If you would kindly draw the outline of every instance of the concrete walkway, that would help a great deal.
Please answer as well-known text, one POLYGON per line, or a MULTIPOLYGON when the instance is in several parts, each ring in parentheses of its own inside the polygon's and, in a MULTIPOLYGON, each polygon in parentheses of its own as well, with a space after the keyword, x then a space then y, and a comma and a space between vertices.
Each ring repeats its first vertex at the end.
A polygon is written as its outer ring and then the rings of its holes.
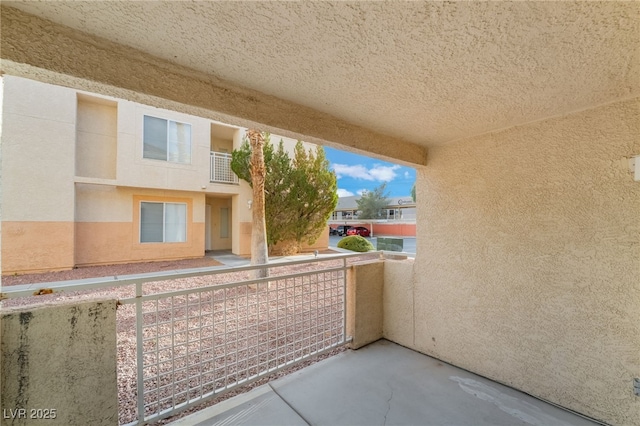
MULTIPOLYGON (((229 250, 220 250, 218 251, 210 251, 206 252, 206 256, 212 258, 221 263, 226 267, 231 267, 248 266, 250 263, 250 258, 236 255, 229 250)), ((311 259, 315 258, 314 253, 305 253, 289 256, 269 256, 269 263, 275 263, 311 259)), ((328 248, 336 253, 330 254, 318 254, 318 257, 323 257, 330 256, 341 253, 353 253, 355 252, 334 247, 330 247, 328 248)))
POLYGON ((246 425, 447 425, 463 426, 492 425, 576 426, 598 424, 522 393, 387 341, 382 340, 356 351, 348 351, 318 363, 172 423, 173 426, 246 425))

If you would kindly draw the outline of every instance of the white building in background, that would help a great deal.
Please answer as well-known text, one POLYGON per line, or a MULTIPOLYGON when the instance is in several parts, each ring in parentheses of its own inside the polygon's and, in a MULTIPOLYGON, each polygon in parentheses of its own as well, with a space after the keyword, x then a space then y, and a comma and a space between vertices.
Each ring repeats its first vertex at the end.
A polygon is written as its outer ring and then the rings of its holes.
MULTIPOLYGON (((388 198, 389 202, 385 209, 385 220, 415 222, 416 218, 416 205, 411 196, 406 196, 402 197, 392 197, 388 198)), ((357 220, 358 208, 357 201, 361 198, 358 196, 340 197, 338 204, 332 215, 331 221, 357 220)))
POLYGON ((329 226, 334 228, 339 225, 363 226, 370 230, 372 236, 383 236, 412 237, 416 237, 416 205, 411 196, 399 197, 390 197, 389 202, 385 209, 385 217, 381 219, 369 220, 371 219, 359 219, 357 201, 360 197, 358 196, 340 197, 338 204, 329 221, 329 226))
MULTIPOLYGON (((230 168, 231 152, 241 145, 246 130, 200 117, 13 76, 3 76, 2 81, 2 264, 2 274, 70 269, 77 266, 201 257, 208 250, 229 250, 238 255, 250 255, 252 193, 248 183, 239 180, 230 168)), ((313 248, 326 248, 329 242, 323 232, 313 248)), ((282 138, 290 151, 295 145, 295 140, 282 138)), ((278 143, 281 138, 272 134, 272 143, 278 143)))

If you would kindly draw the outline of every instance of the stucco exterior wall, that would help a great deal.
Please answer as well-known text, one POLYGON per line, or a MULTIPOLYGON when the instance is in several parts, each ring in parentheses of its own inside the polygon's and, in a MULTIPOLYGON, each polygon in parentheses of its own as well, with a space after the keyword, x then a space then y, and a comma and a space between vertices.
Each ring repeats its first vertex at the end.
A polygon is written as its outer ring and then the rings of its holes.
POLYGON ((66 304, 11 308, 3 309, 1 315, 1 346, 0 404, 3 414, 2 424, 9 426, 40 424, 83 425, 118 425, 118 396, 116 370, 116 300, 66 304))
POLYGON ((77 120, 76 125, 77 129, 75 142, 76 176, 104 179, 116 179, 117 151, 117 102, 79 94, 77 94, 77 120))
POLYGON ((25 221, 2 221, 1 232, 3 236, 1 253, 2 259, 2 274, 25 273, 32 273, 70 269, 74 266, 74 238, 75 228, 73 222, 25 221))
POLYGON ((3 176, 3 221, 72 221, 74 212, 73 204, 74 198, 73 181, 75 169, 74 145, 68 141, 75 141, 76 101, 74 92, 67 89, 35 82, 21 84, 27 80, 3 75, 4 83, 2 164, 3 176), (36 193, 42 195, 34 197, 36 193))
POLYGON ((354 264, 347 272, 347 319, 346 323, 347 335, 353 338, 349 346, 353 349, 358 349, 383 337, 383 299, 384 271, 385 265, 384 261, 371 261, 354 264))
POLYGON ((418 254, 415 265, 415 349, 598 419, 616 425, 640 425, 640 399, 632 393, 632 381, 640 371, 640 186, 629 172, 627 157, 640 153, 640 99, 633 99, 469 139, 430 150, 429 166, 418 171, 418 254))
POLYGON ((25 80, 9 76, 3 76, 4 88, 2 118, 2 200, 2 266, 5 271, 58 269, 71 268, 73 264, 74 177, 75 169, 74 142, 76 131, 76 99, 73 91, 40 83, 22 84, 25 80))
MULTIPOLYGON (((127 101, 120 101, 118 108, 118 143, 117 182, 121 185, 150 188, 197 191, 202 191, 202 187, 207 188, 210 184, 209 162, 210 154, 210 140, 211 120, 127 101), (191 163, 174 163, 165 161, 143 158, 143 124, 145 115, 191 125, 191 163)), ((215 185, 223 190, 234 189, 226 185, 215 185)))
POLYGON ((334 116, 254 90, 237 87, 216 77, 168 62, 143 52, 76 31, 3 5, 1 16, 2 69, 8 74, 24 76, 46 82, 80 88, 87 91, 143 103, 248 128, 260 128, 273 133, 306 140, 320 145, 325 144, 362 153, 371 153, 381 158, 390 157, 408 164, 424 164, 426 160, 426 149, 399 138, 391 137, 339 119, 334 116))
MULTIPOLYGON (((1 159, 2 155, 2 128, 3 116, 4 92, 4 80, 0 77, 0 179, 2 179, 2 163, 1 159)), ((2 215, 2 209, 0 203, 0 271, 2 271, 2 254, 1 250, 2 244, 2 235, 1 222, 3 218, 2 215)), ((2 195, 2 185, 0 185, 0 200, 3 200, 2 195)), ((1 355, 0 360, 1 362, 1 355)))
MULTIPOLYGON (((73 89, 6 75, 1 78, 4 86, 2 144, 3 191, 2 196, 3 217, 1 231, 4 235, 2 250, 4 274, 66 269, 79 265, 87 265, 185 258, 203 256, 205 246, 205 197, 227 200, 230 208, 230 237, 222 241, 214 225, 209 236, 215 249, 232 249, 235 254, 250 255, 250 231, 251 211, 247 202, 253 197, 246 181, 236 185, 210 183, 210 155, 213 129, 225 138, 226 149, 240 147, 244 130, 199 117, 116 98, 98 96, 73 89), (164 197, 188 200, 190 207, 187 243, 139 244, 139 224, 131 198, 138 195, 152 196, 158 202, 164 197), (145 115, 191 124, 191 163, 183 164, 143 158, 143 124, 145 115)), ((308 248, 312 250, 326 248, 329 242, 326 238, 308 248)), ((286 147, 291 151, 296 141, 285 138, 286 147)))
POLYGON ((205 195, 201 193, 128 188, 86 184, 77 184, 77 213, 75 227, 76 236, 75 243, 75 265, 89 265, 200 257, 204 255, 205 229, 205 195), (140 230, 139 207, 141 201, 186 203, 187 207, 187 241, 183 243, 140 243, 140 230))
POLYGON ((383 302, 382 308, 383 312, 383 336, 387 339, 407 347, 414 347, 414 300, 413 296, 414 288, 413 270, 414 266, 414 259, 409 258, 405 260, 396 260, 386 259, 384 265, 384 279, 383 294, 382 298, 383 302))

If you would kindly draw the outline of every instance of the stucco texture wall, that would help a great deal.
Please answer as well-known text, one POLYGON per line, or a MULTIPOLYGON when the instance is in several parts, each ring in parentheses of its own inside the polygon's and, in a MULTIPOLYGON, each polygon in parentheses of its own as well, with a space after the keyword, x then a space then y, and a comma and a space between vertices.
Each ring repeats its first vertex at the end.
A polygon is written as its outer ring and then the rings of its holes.
POLYGON ((205 194, 185 192, 127 188, 85 184, 76 184, 75 265, 90 265, 200 257, 204 255, 205 233, 205 194), (140 243, 140 226, 139 209, 141 201, 174 202, 187 204, 187 226, 186 243, 140 243))
POLYGON ((372 131, 301 105, 285 101, 258 91, 236 87, 213 76, 170 63, 148 54, 64 27, 3 5, 1 17, 2 38, 0 37, 3 71, 8 74, 32 78, 50 83, 73 87, 95 93, 129 100, 248 128, 260 128, 273 133, 318 144, 343 144, 342 148, 369 152, 378 156, 394 158, 410 164, 425 164, 426 150, 405 140, 372 131))
POLYGON ((3 309, 1 316, 1 365, 0 404, 4 414, 2 424, 11 426, 39 424, 80 425, 116 425, 118 421, 118 396, 116 372, 116 300, 86 302, 79 304, 63 304, 10 308, 3 309))
POLYGON ((0 204, 2 208, 2 265, 4 273, 72 268, 74 261, 73 243, 74 197, 74 146, 67 142, 75 140, 76 105, 74 92, 67 89, 34 82, 10 76, 3 76, 2 139, 1 149, 2 189, 0 204))
POLYGON ((383 322, 383 332, 384 338, 408 347, 414 347, 414 301, 413 297, 414 287, 413 273, 414 259, 409 258, 404 260, 397 260, 385 259, 384 266, 384 281, 382 298, 383 322))
POLYGON ((418 350, 603 421, 619 425, 640 424, 640 399, 632 394, 632 379, 640 373, 640 186, 629 173, 627 157, 640 153, 640 99, 634 99, 485 135, 430 150, 430 164, 418 172, 418 256, 415 263, 415 346, 418 350))
POLYGON ((346 325, 347 335, 352 337, 350 348, 357 349, 378 340, 383 337, 383 314, 382 303, 385 262, 380 260, 356 263, 347 272, 347 312, 346 325))

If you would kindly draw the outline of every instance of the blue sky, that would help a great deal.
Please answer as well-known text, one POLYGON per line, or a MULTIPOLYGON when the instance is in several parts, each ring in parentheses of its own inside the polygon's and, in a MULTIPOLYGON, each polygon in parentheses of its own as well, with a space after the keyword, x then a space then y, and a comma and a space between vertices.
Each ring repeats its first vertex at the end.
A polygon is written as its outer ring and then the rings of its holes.
POLYGON ((416 171, 412 168, 395 164, 364 156, 338 150, 328 147, 324 147, 326 157, 329 161, 332 169, 336 172, 338 184, 338 193, 339 197, 361 194, 363 190, 372 190, 383 182, 387 182, 386 189, 390 197, 410 197, 410 192, 416 177, 416 171))

